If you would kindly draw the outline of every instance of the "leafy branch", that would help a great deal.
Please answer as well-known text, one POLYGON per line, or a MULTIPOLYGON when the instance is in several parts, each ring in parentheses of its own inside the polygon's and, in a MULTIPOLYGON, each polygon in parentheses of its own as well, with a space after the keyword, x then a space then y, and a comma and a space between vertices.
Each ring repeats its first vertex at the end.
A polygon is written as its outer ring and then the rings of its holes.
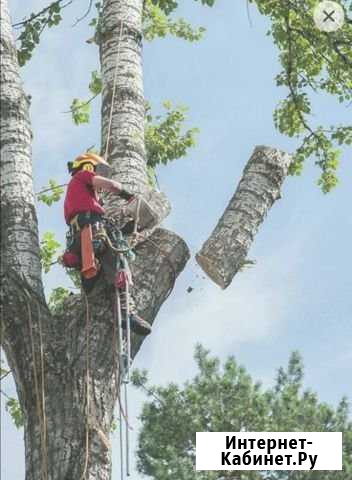
POLYGON ((41 261, 42 267, 45 273, 49 273, 51 266, 57 262, 57 260, 54 260, 54 256, 57 254, 58 250, 61 246, 59 242, 55 238, 54 233, 50 232, 45 232, 42 239, 40 243, 40 247, 41 261))
MULTIPOLYGON (((23 426, 23 415, 19 403, 15 398, 11 397, 5 392, 0 388, 0 393, 6 398, 5 409, 10 415, 16 427, 19 428, 23 426)), ((11 374, 11 370, 2 366, 5 362, 1 358, 0 369, 0 382, 2 382, 7 376, 11 374)))
MULTIPOLYGON (((178 6, 178 1, 172 0, 151 0, 152 4, 157 6, 167 15, 171 14, 178 6)), ((211 7, 215 4, 215 0, 201 0, 202 5, 208 6, 211 7)), ((197 1, 199 0, 194 0, 197 1)))
MULTIPOLYGON (((272 23, 268 35, 271 35, 280 52, 280 59, 283 70, 276 78, 276 85, 288 87, 288 97, 280 102, 274 113, 274 122, 277 129, 285 135, 301 139, 301 143, 296 151, 293 164, 290 169, 291 174, 300 175, 306 160, 313 156, 322 173, 317 183, 325 194, 330 191, 338 184, 337 172, 342 145, 352 145, 352 129, 351 125, 313 126, 309 120, 313 115, 309 93, 324 93, 335 96, 341 104, 352 102, 352 52, 350 48, 352 41, 352 25, 348 22, 339 30, 329 34, 316 28, 313 18, 313 11, 316 5, 314 0, 305 1, 297 0, 270 2, 262 0, 249 0, 257 5, 260 12, 270 18, 272 23)), ((345 9, 352 10, 352 3, 345 1, 345 9)))
POLYGON ((20 46, 17 52, 19 65, 22 66, 31 59, 33 51, 40 41, 40 37, 46 27, 50 28, 59 24, 62 19, 61 11, 68 6, 72 4, 74 0, 69 0, 64 3, 64 0, 56 0, 48 5, 48 6, 37 13, 33 13, 26 19, 13 25, 16 28, 23 28, 23 30, 17 39, 20 43, 20 46))
POLYGON ((165 118, 159 115, 154 118, 150 111, 150 106, 147 105, 145 137, 145 142, 147 154, 147 165, 153 168, 161 164, 165 165, 169 162, 182 157, 186 156, 188 149, 195 146, 196 142, 196 134, 200 131, 196 128, 191 128, 182 133, 182 127, 186 119, 187 107, 181 106, 172 109, 172 105, 169 101, 165 101, 163 105, 166 111, 165 118))
MULTIPOLYGON (((321 402, 316 394, 310 390, 303 390, 304 371, 302 359, 298 352, 293 352, 285 369, 279 369, 273 388, 263 388, 259 382, 255 382, 244 368, 232 357, 227 358, 222 365, 217 357, 211 357, 208 351, 198 344, 195 351, 195 358, 197 369, 196 375, 182 385, 172 383, 161 386, 152 386, 146 385, 147 380, 145 372, 132 372, 132 382, 136 387, 147 391, 148 397, 144 404, 140 418, 142 424, 138 440, 137 459, 137 467, 139 472, 152 478, 173 480, 194 478, 196 432, 237 431, 313 431, 343 432, 345 440, 343 448, 343 472, 336 477, 336 472, 326 476, 326 480, 334 479, 344 480, 352 470, 351 454, 352 450, 352 427, 347 399, 343 398, 335 408, 321 402)), ((246 471, 240 478, 244 480, 274 480, 292 478, 303 479, 307 476, 287 476, 287 472, 270 471, 264 472, 246 471)), ((200 478, 204 480, 219 480, 218 472, 205 472, 200 478)), ((221 479, 227 478, 233 480, 233 472, 223 473, 221 479)))
POLYGON ((88 100, 82 100, 74 97, 69 111, 64 113, 71 113, 73 122, 77 125, 79 125, 90 122, 91 106, 91 102, 101 93, 102 89, 102 81, 101 76, 99 72, 95 70, 96 71, 91 72, 91 80, 88 87, 92 95, 88 100))
POLYGON ((20 428, 24 426, 24 418, 22 410, 19 403, 17 399, 10 397, 2 391, 1 392, 2 394, 6 396, 7 400, 5 406, 6 411, 10 414, 14 423, 17 428, 20 428))
POLYGON ((54 288, 51 292, 49 297, 48 306, 52 314, 57 315, 63 313, 64 303, 65 299, 70 295, 70 290, 64 287, 59 286, 59 287, 54 288))
POLYGON ((159 38, 166 37, 168 34, 191 42, 198 41, 202 38, 205 29, 201 27, 195 29, 185 20, 181 18, 176 20, 171 20, 166 12, 158 5, 151 0, 146 0, 143 19, 143 37, 149 41, 159 38))
POLYGON ((2 381, 12 372, 9 369, 1 367, 4 362, 2 358, 1 357, 0 370, 0 381, 2 381))
POLYGON ((48 186, 43 188, 37 193, 37 197, 38 201, 40 201, 44 203, 48 206, 50 206, 55 202, 59 201, 64 192, 64 191, 63 187, 66 185, 59 185, 55 180, 51 179, 49 180, 49 184, 48 186), (50 192, 49 194, 46 192, 50 192))

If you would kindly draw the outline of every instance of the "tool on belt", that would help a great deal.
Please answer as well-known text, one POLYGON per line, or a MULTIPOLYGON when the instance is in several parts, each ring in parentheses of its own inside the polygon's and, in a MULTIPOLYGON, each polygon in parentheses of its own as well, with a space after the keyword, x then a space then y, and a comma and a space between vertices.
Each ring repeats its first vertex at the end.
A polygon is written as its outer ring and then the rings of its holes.
POLYGON ((81 274, 86 279, 90 279, 96 276, 99 270, 99 264, 96 258, 95 253, 97 246, 94 245, 93 234, 93 228, 102 220, 100 215, 88 212, 78 214, 71 219, 70 224, 70 230, 69 234, 71 245, 72 246, 78 233, 80 237, 80 242, 81 262, 79 262, 79 257, 74 252, 70 251, 65 252, 63 259, 64 264, 69 267, 78 267, 80 263, 81 274))

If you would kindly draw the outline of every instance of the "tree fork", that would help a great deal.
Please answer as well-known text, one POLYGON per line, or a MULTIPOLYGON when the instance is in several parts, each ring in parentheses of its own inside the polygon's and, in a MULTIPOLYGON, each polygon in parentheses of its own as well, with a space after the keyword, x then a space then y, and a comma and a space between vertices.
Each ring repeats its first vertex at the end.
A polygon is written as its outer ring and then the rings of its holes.
POLYGON ((257 146, 254 151, 244 170, 242 178, 235 193, 213 231, 196 256, 196 260, 206 274, 223 289, 229 286, 234 277, 244 264, 250 247, 259 228, 269 210, 276 200, 280 198, 281 187, 287 175, 292 158, 289 154, 271 147, 257 146))
MULTIPOLYGON (((72 295, 66 301, 61 315, 52 316, 46 305, 41 278, 40 252, 33 190, 31 152, 31 129, 28 111, 29 106, 21 83, 15 47, 12 36, 7 0, 1 1, 2 97, 4 107, 1 111, 2 136, 1 165, 2 177, 2 258, 1 273, 4 280, 2 287, 2 342, 10 367, 13 371, 19 400, 24 416, 24 429, 26 460, 26 480, 42 479, 44 453, 43 448, 41 419, 44 402, 47 421, 46 441, 49 479, 54 480, 80 478, 86 466, 86 480, 109 480, 111 476, 111 453, 109 438, 117 398, 116 377, 116 346, 113 342, 113 295, 104 282, 99 283, 88 299, 89 319, 87 324, 87 306, 80 296, 72 295), (34 383, 35 375, 40 393, 35 392, 34 383), (42 377, 41 350, 43 354, 44 375, 42 377)), ((153 321, 159 309, 172 289, 176 278, 184 267, 189 257, 189 251, 184 241, 174 233, 158 228, 149 238, 137 247, 139 255, 133 268, 137 305, 147 320, 153 321)), ((130 130, 130 125, 137 125, 141 132, 144 124, 144 105, 132 106, 135 99, 140 97, 131 96, 126 105, 117 105, 113 120, 112 138, 123 138, 122 150, 113 150, 111 157, 119 179, 119 167, 125 171, 124 182, 135 191, 142 192, 147 184, 143 137, 130 130), (140 148, 135 148, 136 140, 140 148)), ((137 16, 142 16, 141 1, 110 2, 111 9, 122 5, 125 15, 138 23, 137 16), (129 7, 133 15, 127 15, 129 7)), ((126 57, 126 66, 137 65, 141 81, 141 61, 134 52, 130 63, 126 57)), ((137 353, 144 339, 133 337, 133 356, 137 353)), ((133 90, 136 85, 133 75, 124 77, 124 84, 133 90)), ((168 203, 159 197, 160 205, 166 212, 168 203)), ((103 112, 103 126, 108 116, 106 108, 103 112)), ((108 13, 114 18, 113 11, 108 9, 108 13)), ((109 41, 113 43, 116 39, 112 37, 109 41)))

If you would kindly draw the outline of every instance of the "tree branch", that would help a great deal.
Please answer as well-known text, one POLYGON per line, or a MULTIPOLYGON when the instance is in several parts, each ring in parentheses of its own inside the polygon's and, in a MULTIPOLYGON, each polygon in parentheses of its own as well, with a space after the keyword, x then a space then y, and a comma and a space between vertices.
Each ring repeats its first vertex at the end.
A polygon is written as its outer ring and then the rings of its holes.
POLYGON ((277 149, 263 146, 258 146, 245 167, 243 175, 233 196, 223 214, 212 233, 196 256, 197 261, 205 273, 217 284, 223 289, 227 288, 238 271, 245 265, 247 254, 257 232, 267 213, 275 201, 280 198, 281 187, 286 176, 292 159, 290 155, 277 149))
POLYGON ((80 17, 77 19, 73 25, 74 28, 79 22, 80 22, 86 18, 89 14, 91 10, 93 4, 93 0, 90 0, 89 3, 89 5, 86 12, 80 17))
MULTIPOLYGON (((54 2, 53 2, 49 5, 40 11, 36 14, 32 14, 29 18, 20 22, 18 22, 12 25, 13 28, 19 28, 31 22, 40 16, 48 11, 52 6, 56 4, 59 5, 65 1, 66 0, 58 0, 54 2)), ((62 8, 64 8, 68 6, 74 2, 74 0, 69 0, 66 4, 62 5, 61 9, 62 8)))

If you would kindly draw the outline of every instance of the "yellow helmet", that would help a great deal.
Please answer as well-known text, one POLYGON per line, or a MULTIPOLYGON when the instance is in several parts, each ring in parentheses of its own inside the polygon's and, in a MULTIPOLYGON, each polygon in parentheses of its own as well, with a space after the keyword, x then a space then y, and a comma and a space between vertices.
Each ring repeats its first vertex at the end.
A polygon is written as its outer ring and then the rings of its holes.
POLYGON ((71 173, 79 169, 84 165, 87 164, 85 169, 88 170, 93 171, 97 165, 102 165, 109 166, 109 164, 100 156, 94 153, 90 152, 85 153, 80 155, 72 162, 68 162, 68 169, 70 173, 71 173))
POLYGON ((100 156, 96 154, 91 152, 87 152, 78 156, 74 161, 73 164, 73 168, 78 168, 84 163, 91 163, 95 166, 99 164, 103 164, 108 165, 108 163, 100 156))

